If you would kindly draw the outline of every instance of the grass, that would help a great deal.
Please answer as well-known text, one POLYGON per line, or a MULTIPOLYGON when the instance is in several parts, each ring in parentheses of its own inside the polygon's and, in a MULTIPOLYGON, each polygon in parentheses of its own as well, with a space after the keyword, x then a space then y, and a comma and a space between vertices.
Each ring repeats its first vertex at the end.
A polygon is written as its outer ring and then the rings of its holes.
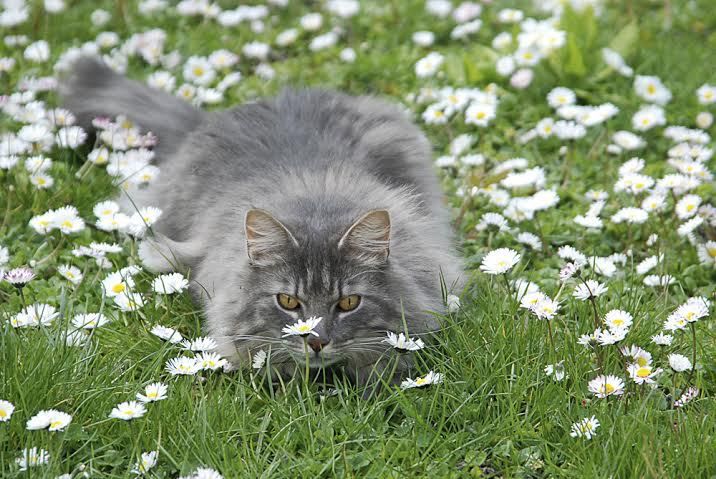
MULTIPOLYGON (((444 372, 444 384, 421 390, 385 390, 367 402, 356 389, 347 385, 329 396, 316 384, 305 390, 301 377, 274 389, 263 374, 240 373, 168 378, 163 366, 178 350, 147 333, 154 324, 172 325, 189 338, 201 335, 201 314, 186 295, 149 301, 140 312, 120 315, 117 321, 94 331, 85 347, 66 347, 64 336, 73 313, 103 309, 97 267, 88 263, 84 282, 75 289, 55 272, 57 265, 73 261, 70 244, 118 240, 125 251, 110 257, 116 269, 138 261, 134 241, 88 228, 61 244, 57 254, 37 268, 38 277, 24 290, 29 302, 43 301, 62 309, 62 315, 51 328, 13 329, 6 320, 22 308, 21 298, 7 282, 0 286, 0 396, 17 406, 12 420, 0 424, 0 477, 50 477, 85 470, 94 478, 131 478, 130 469, 143 451, 158 450, 160 459, 152 477, 175 477, 206 464, 228 477, 706 477, 716 472, 716 351, 712 318, 697 322, 697 369, 689 383, 701 389, 700 399, 680 411, 670 408, 671 374, 661 376, 658 389, 630 385, 629 398, 598 399, 587 392, 587 382, 596 375, 593 357, 575 340, 593 329, 591 305, 571 299, 571 286, 563 294, 562 313, 553 321, 555 349, 550 343, 546 324, 519 308, 502 281, 479 272, 477 266, 489 248, 519 247, 509 234, 490 236, 473 232, 482 213, 499 210, 479 196, 468 207, 459 227, 471 279, 459 312, 441 318, 445 326, 428 348, 416 355, 418 372, 444 372), (132 399, 147 383, 160 380, 170 384, 169 399, 149 406, 147 416, 127 423, 107 418, 114 405, 132 399), (70 412, 74 418, 66 432, 25 431, 25 420, 48 407, 70 412), (36 446, 49 450, 50 464, 21 473, 14 463, 22 448, 36 446), (591 441, 569 437, 571 424, 593 414, 602 424, 591 441), (557 383, 543 373, 544 366, 564 360, 567 379, 557 383)), ((446 126, 425 126, 438 157, 457 133, 475 132, 479 140, 474 149, 495 162, 520 155, 545 168, 548 185, 559 185, 560 205, 539 215, 539 223, 520 223, 521 230, 539 232, 549 245, 542 251, 521 251, 524 259, 509 276, 529 278, 552 296, 559 289, 557 247, 569 243, 591 256, 634 250, 634 258, 606 281, 610 291, 597 301, 601 312, 616 308, 632 312, 636 321, 626 341, 652 351, 656 365, 668 368, 666 353, 649 342, 668 314, 692 295, 714 296, 714 268, 700 265, 694 248, 674 233, 679 223, 671 212, 633 229, 608 222, 600 233, 586 233, 571 220, 589 207, 582 195, 591 188, 612 191, 619 165, 629 157, 604 154, 612 132, 630 128, 630 118, 642 102, 632 93, 632 80, 602 72, 599 50, 632 22, 639 31, 628 46, 627 60, 639 74, 657 74, 675 95, 666 112, 670 124, 691 125, 700 110, 693 91, 703 83, 715 81, 711 52, 716 48, 716 15, 707 0, 610 2, 605 5, 590 48, 583 43, 584 76, 565 74, 562 56, 536 67, 534 84, 522 91, 512 89, 484 64, 484 49, 502 28, 493 18, 505 1, 484 9, 482 30, 465 43, 448 38, 454 22, 430 16, 418 0, 364 1, 361 14, 346 23, 340 45, 321 52, 309 52, 305 35, 271 61, 277 77, 267 82, 252 75, 251 61, 243 59, 238 66, 245 76, 219 108, 276 93, 284 85, 323 85, 358 94, 371 93, 403 100, 424 85, 483 87, 492 80, 504 86, 496 120, 482 131, 455 121, 446 126), (570 147, 570 162, 565 169, 556 139, 519 145, 517 136, 551 113, 544 96, 557 84, 575 89, 582 103, 614 102, 623 112, 570 147), (633 265, 652 253, 644 244, 652 232, 661 235, 662 272, 673 275, 678 282, 666 290, 644 287, 633 265), (416 79, 412 65, 428 51, 413 45, 409 38, 417 29, 436 32, 436 49, 447 57, 441 78, 416 79), (359 54, 353 65, 339 61, 336 53, 349 45, 359 54)), ((15 70, 0 76, 2 92, 12 92, 23 75, 51 75, 51 65, 65 49, 93 39, 100 30, 116 31, 122 39, 150 28, 162 28, 167 32, 166 50, 178 49, 183 55, 207 55, 219 47, 237 51, 251 39, 271 41, 277 32, 296 25, 301 14, 318 10, 321 2, 293 2, 287 9, 274 9, 264 34, 253 34, 246 24, 227 30, 212 22, 161 13, 148 18, 137 14, 134 1, 70 2, 66 12, 48 17, 34 1, 30 21, 6 32, 49 41, 53 60, 39 66, 22 59, 22 49, 0 45, 0 55, 17 59, 15 70), (88 15, 101 5, 113 14, 111 22, 100 29, 91 25, 88 15)), ((35 190, 22 167, 0 172, 0 243, 10 250, 12 267, 24 265, 58 247, 59 236, 41 237, 27 226, 30 217, 67 204, 76 205, 84 219, 92 218, 93 205, 116 194, 107 175, 96 167, 80 182, 75 177, 89 149, 52 151, 54 188, 35 190)), ((673 170, 663 161, 670 143, 653 130, 644 134, 650 145, 643 152, 647 174, 658 177, 673 170)), ((454 191, 466 180, 449 172, 441 174, 455 212, 462 204, 454 191)), ((624 376, 623 362, 613 346, 606 355, 604 371, 624 376)), ((130 60, 128 75, 142 79, 155 69, 135 57, 130 60)), ((684 331, 669 349, 692 357, 691 337, 684 331)), ((606 208, 609 214, 634 201, 613 193, 606 208)), ((0 119, 1 131, 17 131, 20 125, 4 114, 0 119)), ((152 275, 141 273, 137 289, 149 292, 152 275)), ((696 190, 706 200, 714 201, 713 184, 696 190)), ((41 95, 51 106, 58 103, 55 94, 41 95)), ((680 375, 679 390, 687 385, 687 375, 680 375)), ((531 11, 528 2, 510 2, 531 11)))

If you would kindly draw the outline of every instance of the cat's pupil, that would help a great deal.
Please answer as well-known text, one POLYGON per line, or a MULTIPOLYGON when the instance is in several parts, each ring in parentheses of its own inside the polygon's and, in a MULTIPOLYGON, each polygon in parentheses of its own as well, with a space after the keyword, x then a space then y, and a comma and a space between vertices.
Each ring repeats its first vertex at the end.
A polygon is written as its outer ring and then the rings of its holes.
POLYGON ((300 304, 296 298, 292 296, 285 294, 281 294, 276 295, 278 296, 278 301, 281 307, 288 310, 294 310, 299 308, 300 304))
POLYGON ((338 304, 338 308, 342 311, 348 311, 352 310, 356 308, 360 302, 360 296, 356 295, 350 295, 339 300, 338 304))

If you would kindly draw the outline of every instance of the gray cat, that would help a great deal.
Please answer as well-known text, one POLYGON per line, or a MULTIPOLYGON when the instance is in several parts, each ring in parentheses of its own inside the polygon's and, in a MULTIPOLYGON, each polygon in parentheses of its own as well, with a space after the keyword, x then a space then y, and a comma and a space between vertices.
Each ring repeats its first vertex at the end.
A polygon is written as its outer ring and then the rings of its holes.
POLYGON ((448 215, 431 161, 430 143, 397 107, 371 97, 353 97, 327 90, 286 90, 276 97, 218 112, 204 112, 175 97, 120 76, 95 60, 81 59, 62 88, 65 105, 75 113, 83 126, 89 126, 93 117, 124 114, 158 136, 157 161, 162 171, 157 181, 131 198, 132 205, 161 207, 163 215, 153 229, 158 234, 141 242, 140 257, 150 271, 190 270, 193 296, 206 309, 205 331, 219 343, 218 352, 237 365, 245 364, 255 351, 271 349, 271 364, 289 370, 305 360, 303 340, 295 337, 282 338, 282 328, 300 318, 323 317, 309 343, 312 368, 340 365, 361 384, 382 365, 390 346, 382 342, 387 331, 406 331, 415 336, 439 328, 433 313, 442 311, 441 274, 449 287, 457 282, 463 268, 454 250, 448 215))

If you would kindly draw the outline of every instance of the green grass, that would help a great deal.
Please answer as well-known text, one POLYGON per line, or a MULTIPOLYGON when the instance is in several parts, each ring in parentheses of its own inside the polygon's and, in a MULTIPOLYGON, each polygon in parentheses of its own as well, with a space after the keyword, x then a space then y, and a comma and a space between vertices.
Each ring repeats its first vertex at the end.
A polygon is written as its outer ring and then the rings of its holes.
MULTIPOLYGON (((633 93, 632 80, 603 72, 599 51, 632 21, 639 28, 626 58, 639 74, 659 75, 675 96, 666 109, 669 123, 692 126, 699 110, 694 91, 701 83, 715 83, 716 14, 708 0, 659 2, 642 0, 608 2, 598 20, 591 47, 581 50, 588 71, 582 76, 564 74, 562 53, 556 54, 554 65, 537 65, 533 84, 523 92, 512 89, 484 64, 484 49, 503 27, 493 21, 499 8, 518 4, 533 12, 528 2, 497 2, 482 13, 482 30, 466 43, 449 39, 454 22, 430 17, 419 0, 364 1, 361 15, 343 23, 346 33, 337 46, 315 54, 308 49, 305 35, 273 61, 276 79, 266 82, 252 75, 253 62, 243 59, 238 66, 244 77, 219 108, 278 92, 285 85, 325 85, 357 94, 371 93, 401 100, 426 85, 484 87, 491 81, 499 81, 501 101, 496 119, 484 130, 458 122, 425 128, 438 156, 445 153, 450 139, 461 132, 475 133, 479 141, 473 149, 495 162, 521 155, 546 170, 548 186, 559 185, 560 205, 539 215, 539 223, 520 223, 521 230, 541 233, 548 244, 544 251, 526 251, 507 234, 474 234, 474 226, 485 211, 500 211, 480 196, 470 203, 459 227, 471 278, 458 313, 441 318, 445 326, 427 349, 416 354, 417 372, 440 371, 446 375, 444 384, 422 390, 384 390, 371 400, 362 400, 360 391, 346 385, 336 395, 324 397, 316 384, 307 392, 301 378, 272 389, 263 374, 245 372, 172 378, 164 371, 165 361, 178 355, 177 349, 147 333, 154 324, 172 325, 189 338, 201 335, 201 313, 186 296, 148 301, 147 307, 96 330, 86 347, 66 347, 63 334, 74 313, 104 309, 96 265, 72 258, 70 245, 119 240, 125 252, 109 256, 116 268, 138 262, 134 241, 90 228, 65 240, 56 254, 36 268, 38 276, 25 290, 28 302, 43 301, 62 309, 62 316, 51 328, 14 330, 6 320, 22 309, 21 297, 8 283, 0 283, 0 397, 17 406, 11 421, 0 423, 0 477, 53 477, 85 468, 93 479, 131 477, 130 469, 143 451, 159 450, 159 462, 151 477, 177 477, 205 464, 228 477, 708 477, 716 474, 716 350, 712 317, 697 322, 697 370, 689 382, 702 390, 699 399, 682 410, 670 408, 671 374, 663 374, 656 389, 629 387, 629 398, 598 399, 588 393, 587 382, 597 375, 594 357, 575 340, 593 329, 591 306, 571 298, 571 285, 564 289, 562 311, 553 322, 555 350, 550 343, 546 323, 517 308, 500 278, 491 279, 476 268, 485 252, 498 247, 519 248, 524 258, 510 276, 528 278, 553 297, 559 288, 557 246, 570 243, 590 256, 634 250, 634 258, 613 278, 595 278, 607 283, 610 291, 598 300, 600 311, 618 308, 632 312, 636 322, 624 343, 640 345, 653 353, 655 365, 667 368, 666 352, 693 353, 689 332, 677 333, 673 346, 662 352, 649 342, 667 316, 691 295, 714 297, 715 269, 700 265, 694 247, 675 233, 678 222, 670 210, 627 233, 626 227, 606 220, 619 207, 635 204, 627 195, 611 194, 605 211, 605 228, 599 233, 586 233, 571 220, 589 207, 583 195, 591 188, 612 191, 619 165, 630 156, 611 156, 603 152, 613 131, 631 128, 630 118, 642 102, 633 93), (565 170, 556 139, 519 145, 517 136, 551 113, 544 96, 557 85, 574 88, 583 104, 615 103, 622 113, 574 144, 565 170), (133 399, 148 383, 161 380, 169 384, 169 399, 149 406, 147 416, 127 423, 107 418, 115 404, 133 399), (666 291, 643 286, 633 266, 655 252, 644 245, 652 232, 661 235, 662 270, 678 280, 666 291), (436 32, 436 49, 447 57, 441 78, 417 80, 412 65, 429 51, 413 45, 409 38, 417 29, 436 32), (65 432, 25 431, 25 421, 42 409, 57 408, 73 415, 73 422, 65 432), (14 461, 23 448, 37 446, 51 451, 51 463, 26 473, 18 471, 14 461), (573 422, 594 415, 602 422, 591 442, 568 435, 573 422), (55 272, 57 265, 73 262, 87 268, 84 282, 75 289, 55 272), (557 383, 544 374, 544 366, 564 360, 567 379, 557 383), (340 62, 337 52, 351 45, 359 55, 354 64, 340 62)), ((297 26, 300 15, 320 8, 320 2, 296 2, 275 14, 263 34, 253 34, 246 23, 226 31, 214 22, 162 14, 142 18, 133 1, 69 1, 66 12, 46 17, 37 4, 27 24, 2 31, 49 41, 53 59, 40 67, 23 59, 22 49, 0 45, 0 56, 18 60, 11 74, 0 74, 0 92, 13 92, 22 75, 51 75, 51 65, 65 49, 93 39, 100 30, 116 31, 122 39, 155 26, 168 32, 165 50, 206 56, 219 47, 237 51, 252 38, 271 42, 278 31, 297 26), (88 14, 101 5, 114 14, 102 29, 92 26, 88 14)), ((32 216, 72 203, 86 220, 92 218, 92 205, 116 195, 106 174, 96 167, 80 182, 75 177, 89 149, 52 151, 54 188, 39 191, 32 187, 22 166, 0 171, 0 244, 9 248, 13 268, 43 257, 59 243, 60 236, 41 237, 26 225, 32 216)), ((664 162, 670 143, 655 130, 643 134, 650 145, 640 153, 647 162, 645 172, 657 178, 674 170, 664 162)), ((463 203, 454 194, 465 178, 441 174, 455 213, 463 203)), ((625 376, 623 363, 615 347, 606 349, 605 372, 625 376)), ((155 69, 135 57, 130 60, 128 75, 143 79, 155 69)), ((21 125, 0 114, 0 131, 17 131, 21 125)), ((140 274, 137 291, 150 292, 151 274, 140 274)), ((707 201, 715 199, 713 184, 696 190, 707 201)), ((40 95, 52 106, 59 102, 54 94, 40 95)), ((680 390, 687 384, 687 375, 680 375, 680 390)))

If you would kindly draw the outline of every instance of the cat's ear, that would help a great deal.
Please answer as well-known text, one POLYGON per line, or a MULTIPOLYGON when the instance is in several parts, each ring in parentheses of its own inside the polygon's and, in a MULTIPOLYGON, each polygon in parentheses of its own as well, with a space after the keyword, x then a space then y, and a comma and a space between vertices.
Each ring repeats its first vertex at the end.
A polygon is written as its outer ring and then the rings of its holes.
POLYGON ((272 264, 280 260, 281 254, 291 245, 298 246, 298 242, 286 227, 268 212, 260 209, 251 209, 246 213, 245 220, 245 231, 248 256, 252 264, 259 265, 265 265, 272 264))
POLYGON ((382 209, 370 211, 361 217, 348 229, 339 242, 339 249, 354 255, 366 262, 379 264, 385 262, 389 256, 390 242, 391 223, 389 211, 382 209))

